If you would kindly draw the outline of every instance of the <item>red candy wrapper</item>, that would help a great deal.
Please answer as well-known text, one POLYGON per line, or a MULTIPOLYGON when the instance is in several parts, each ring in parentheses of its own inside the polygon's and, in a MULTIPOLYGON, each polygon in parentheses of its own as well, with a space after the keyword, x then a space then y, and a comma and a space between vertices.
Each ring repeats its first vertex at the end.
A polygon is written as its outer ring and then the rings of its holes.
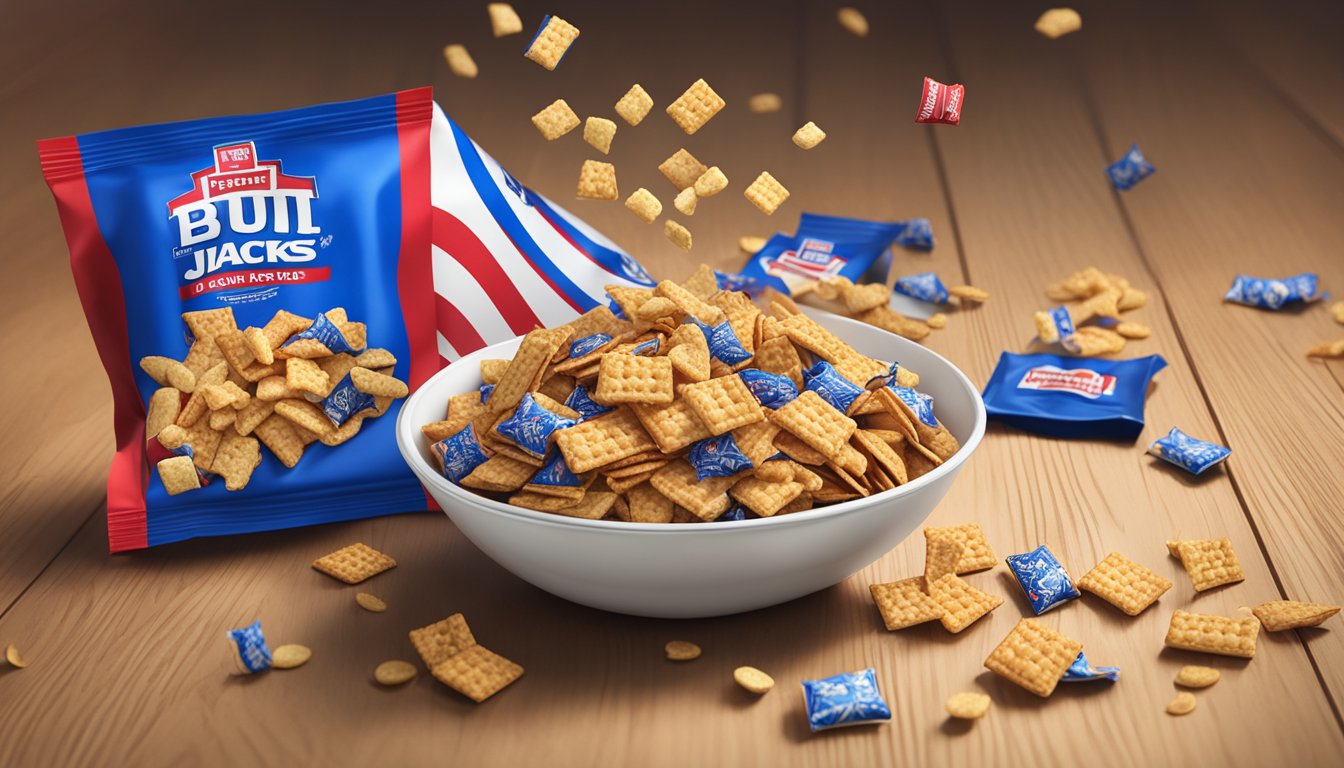
POLYGON ((960 84, 947 85, 925 76, 919 110, 915 119, 915 123, 926 123, 959 125, 961 110, 964 98, 964 86, 960 84))

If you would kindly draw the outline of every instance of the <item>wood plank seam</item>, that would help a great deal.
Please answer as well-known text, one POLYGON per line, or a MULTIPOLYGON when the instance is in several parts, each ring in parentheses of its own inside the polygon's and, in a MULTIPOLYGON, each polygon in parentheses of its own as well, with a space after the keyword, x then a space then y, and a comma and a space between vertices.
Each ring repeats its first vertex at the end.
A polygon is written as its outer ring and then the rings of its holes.
POLYGON ((78 526, 74 527, 69 538, 31 578, 25 586, 15 594, 14 598, 0 610, 0 621, 4 618, 14 606, 18 605, 27 593, 42 577, 46 572, 60 557, 77 537, 84 528, 100 514, 98 513, 106 508, 106 500, 104 497, 78 526))
MULTIPOLYGON (((941 189, 944 204, 948 214, 956 252, 965 283, 974 285, 974 281, 970 272, 956 208, 951 191, 950 182, 937 136, 937 131, 932 129, 925 132, 929 145, 929 149, 941 189)), ((950 82, 954 83, 960 80, 959 69, 952 53, 950 30, 946 13, 942 4, 934 4, 934 12, 935 43, 938 48, 950 82)))
MULTIPOLYGON (((1228 441, 1218 409, 1210 397, 1173 307, 1142 243, 1121 193, 1112 188, 1112 195, 1123 225, 1144 268, 1162 300, 1165 312, 1176 336, 1184 360, 1198 389, 1212 420, 1220 443, 1227 446, 1228 441)), ((1239 505, 1271 574, 1275 588, 1282 599, 1290 599, 1279 572, 1260 529, 1259 522, 1251 511, 1236 473, 1230 465, 1225 465, 1224 469, 1239 505)), ((1110 143, 1099 109, 1083 70, 1083 62, 1074 57, 1075 63, 1073 69, 1077 77, 1079 91, 1091 121, 1103 163, 1110 162, 1107 153, 1110 143)), ((1344 732, 1344 716, 1323 675, 1319 663, 1310 646, 1300 632, 1294 631, 1295 636, 1305 652, 1330 707, 1338 727, 1344 732)))

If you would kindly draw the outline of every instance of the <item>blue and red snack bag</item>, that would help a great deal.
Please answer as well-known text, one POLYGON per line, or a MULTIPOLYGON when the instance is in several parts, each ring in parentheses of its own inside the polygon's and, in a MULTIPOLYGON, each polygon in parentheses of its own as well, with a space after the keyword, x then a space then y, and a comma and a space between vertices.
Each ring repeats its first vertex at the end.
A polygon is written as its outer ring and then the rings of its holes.
POLYGON ((809 213, 801 215, 796 235, 778 233, 771 237, 763 248, 750 258, 739 276, 719 275, 720 288, 729 285, 753 293, 767 285, 786 294, 826 277, 842 276, 857 283, 875 266, 893 243, 907 232, 910 222, 879 222, 809 213))
POLYGON ((1168 364, 1158 355, 1119 361, 1049 355, 1021 355, 1004 352, 982 394, 989 417, 1018 428, 1050 436, 1071 438, 1136 439, 1143 427, 1146 395, 1151 378, 1168 364))

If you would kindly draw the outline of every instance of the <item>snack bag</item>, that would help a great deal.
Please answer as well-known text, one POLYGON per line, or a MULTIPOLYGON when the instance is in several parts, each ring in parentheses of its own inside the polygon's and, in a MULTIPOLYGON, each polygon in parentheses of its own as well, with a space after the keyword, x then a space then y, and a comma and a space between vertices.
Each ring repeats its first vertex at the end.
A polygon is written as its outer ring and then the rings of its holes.
POLYGON ((435 106, 431 142, 432 165, 433 273, 438 322, 438 351, 446 364, 479 348, 525 334, 536 327, 556 327, 610 300, 603 286, 611 284, 651 287, 655 284, 643 267, 611 241, 541 195, 521 185, 435 106))
POLYGON ((1045 354, 1023 355, 1003 352, 984 390, 983 399, 989 417, 1023 430, 1054 437, 1135 440, 1143 429, 1146 397, 1151 379, 1168 364, 1160 355, 1124 360, 1065 357, 1045 354))
MULTIPOLYGON (((881 264, 883 273, 889 261, 881 259, 891 244, 903 236, 912 222, 878 222, 803 212, 795 236, 777 232, 748 262, 738 277, 740 281, 757 281, 787 294, 803 292, 824 277, 844 276, 857 283, 876 265, 881 264)), ((885 277, 884 273, 877 281, 881 282, 885 277)))

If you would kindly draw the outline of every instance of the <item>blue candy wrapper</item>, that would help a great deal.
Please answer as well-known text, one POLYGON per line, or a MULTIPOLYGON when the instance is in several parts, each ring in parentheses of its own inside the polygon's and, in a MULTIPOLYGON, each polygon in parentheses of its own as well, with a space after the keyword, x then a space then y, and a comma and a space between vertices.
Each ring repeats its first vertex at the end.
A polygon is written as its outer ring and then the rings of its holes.
POLYGON ((1137 144, 1134 144, 1124 156, 1106 168, 1106 172, 1115 190, 1124 191, 1129 190, 1140 181, 1154 173, 1156 169, 1145 158, 1137 144))
POLYGON ((868 668, 859 672, 845 673, 819 680, 804 680, 802 684, 809 727, 814 732, 839 727, 885 722, 891 720, 891 711, 879 691, 874 669, 868 668))
POLYGON ((631 349, 630 354, 637 356, 652 356, 657 355, 660 349, 661 343, 660 339, 656 337, 647 340, 636 345, 631 349))
POLYGON ((480 401, 483 405, 487 401, 495 386, 491 384, 484 384, 479 387, 480 397, 480 401))
POLYGON ((824 277, 843 276, 857 283, 875 262, 907 228, 908 222, 878 222, 809 213, 803 213, 795 235, 775 234, 747 263, 739 276, 743 279, 752 279, 786 293, 824 277))
POLYGON ((1185 469, 1193 474, 1198 475, 1211 467, 1220 463, 1230 455, 1231 449, 1221 445, 1191 437, 1174 426, 1166 436, 1156 440, 1148 449, 1149 453, 1185 469))
POLYGON ((932 396, 926 394, 913 389, 892 384, 888 387, 893 390, 899 399, 913 412, 920 422, 933 429, 937 429, 939 425, 934 413, 934 405, 932 396))
POLYGON ((529 392, 524 394, 513 415, 493 427, 500 435, 511 440, 523 451, 538 458, 544 457, 549 449, 552 435, 555 431, 577 425, 577 421, 557 415, 539 405, 529 392))
POLYGON ((803 371, 804 390, 815 392, 841 413, 847 413, 854 400, 865 390, 839 374, 830 363, 823 360, 816 363, 810 368, 803 371))
POLYGON ((706 338, 711 355, 728 365, 734 365, 751 358, 752 354, 746 351, 727 320, 716 326, 710 326, 693 317, 687 317, 698 326, 706 338))
POLYGON ((581 487, 582 481, 569 468, 562 454, 556 449, 543 465, 529 481, 529 484, 557 487, 581 487))
POLYGON ((762 406, 772 409, 778 409, 797 397, 799 393, 795 384, 785 375, 767 372, 752 367, 738 372, 739 376, 762 406))
POLYGON ((893 290, 904 295, 923 301, 942 304, 948 301, 950 294, 936 273, 932 272, 903 276, 895 281, 893 290))
POLYGON ((236 660, 239 664, 241 671, 251 674, 269 669, 272 665, 272 654, 266 643, 259 619, 258 619, 246 627, 229 630, 226 635, 236 650, 236 660))
POLYGON ((741 521, 746 519, 746 511, 742 506, 738 505, 731 508, 713 521, 720 522, 741 521))
POLYGON ((695 443, 688 453, 687 460, 695 468, 698 482, 715 477, 728 477, 744 470, 753 468, 753 463, 740 449, 730 432, 695 443))
POLYGON ((611 342, 612 338, 609 334, 596 333, 576 340, 571 343, 569 354, 569 358, 574 358, 581 357, 598 349, 611 342))
POLYGON ((318 314, 309 328, 291 337, 280 345, 282 349, 302 339, 313 339, 326 347, 334 354, 357 352, 362 350, 355 350, 351 347, 338 327, 334 324, 323 314, 318 314))
POLYGON ((1136 439, 1143 428, 1145 398, 1151 378, 1166 366, 1166 361, 1158 355, 1119 361, 1066 357, 1054 355, 1020 355, 1004 352, 982 394, 989 417, 1024 430, 1055 437, 1078 438, 1136 439))
POLYGON ((354 385, 351 377, 348 373, 332 390, 328 396, 321 401, 320 407, 329 420, 337 427, 342 426, 353 414, 375 405, 375 396, 360 392, 354 385))
POLYGON ((441 466, 442 474, 453 483, 458 483, 465 477, 490 458, 492 452, 482 446, 476 434, 474 424, 469 424, 458 433, 432 445, 431 450, 441 466))
POLYGON ((1038 333, 1042 342, 1049 344, 1061 343, 1075 333, 1076 329, 1067 307, 1060 306, 1047 312, 1050 324, 1044 328, 1038 327, 1038 333))
POLYGON ((1118 682, 1121 670, 1117 667, 1093 667, 1081 651, 1075 661, 1066 669, 1059 682, 1085 682, 1099 680, 1108 680, 1112 682, 1118 682))
POLYGON ((580 421, 604 414, 612 410, 612 408, 599 404, 592 400, 585 387, 581 386, 576 386, 564 403, 568 407, 578 412, 581 417, 580 421))
POLYGON ((1013 573, 1027 598, 1035 614, 1039 615, 1067 601, 1080 597, 1080 593, 1061 564, 1044 544, 1030 552, 1019 555, 1012 555, 1005 558, 1007 565, 1013 573))
POLYGON ((719 289, 727 291, 742 291, 753 297, 760 294, 766 286, 765 282, 758 278, 748 277, 738 273, 731 273, 715 270, 716 283, 719 289))
POLYGON ((932 250, 934 246, 934 239, 930 219, 920 217, 903 222, 903 227, 894 240, 896 244, 906 248, 922 250, 932 250))
POLYGON ((608 301, 608 307, 615 317, 619 319, 628 319, 619 305, 614 298, 608 301))
POLYGON ((1257 278, 1239 274, 1235 277, 1233 285, 1224 296, 1225 300, 1255 307, 1277 310, 1289 303, 1298 302, 1309 302, 1319 298, 1318 289, 1319 281, 1316 273, 1303 273, 1298 275, 1280 279, 1271 279, 1257 278))

